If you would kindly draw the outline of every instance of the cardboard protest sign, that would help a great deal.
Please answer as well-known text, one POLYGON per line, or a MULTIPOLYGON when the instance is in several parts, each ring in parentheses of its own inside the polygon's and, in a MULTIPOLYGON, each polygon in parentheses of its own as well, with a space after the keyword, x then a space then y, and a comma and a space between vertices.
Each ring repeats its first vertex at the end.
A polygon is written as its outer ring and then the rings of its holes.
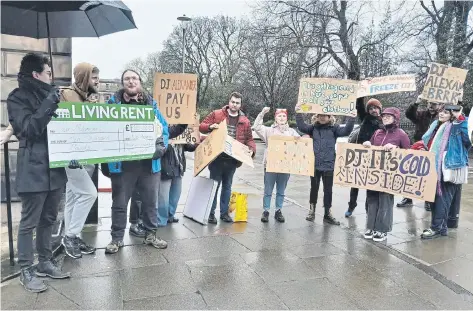
POLYGON ((315 159, 313 149, 312 138, 303 138, 284 136, 271 136, 268 140, 268 148, 266 168, 267 172, 283 173, 310 176, 314 176, 315 159))
POLYGON ((175 138, 170 141, 171 144, 195 144, 199 142, 200 142, 199 121, 199 115, 197 115, 194 124, 188 126, 186 129, 182 134, 175 138))
POLYGON ((170 74, 162 73, 156 73, 154 83, 154 97, 157 101, 160 109, 169 124, 194 124, 196 111, 197 91, 197 75, 193 74, 175 73, 170 74))
POLYGON ((369 80, 363 80, 359 82, 359 87, 357 95, 358 98, 367 96, 371 96, 381 94, 400 92, 412 91, 416 91, 415 75, 391 75, 393 76, 376 77, 369 80))
POLYGON ((462 100, 463 96, 463 88, 466 77, 468 71, 460 68, 450 67, 446 65, 435 63, 431 63, 426 82, 425 83, 421 98, 431 101, 442 103, 457 104, 459 100, 462 100))
POLYGON ((194 155, 194 176, 196 176, 203 170, 219 155, 224 151, 227 134, 227 125, 225 120, 219 124, 219 128, 212 131, 208 137, 196 148, 194 155))
POLYGON ((300 80, 298 101, 301 105, 301 111, 298 113, 314 113, 338 115, 357 116, 356 103, 358 87, 358 82, 350 80, 343 80, 327 78, 304 78, 300 80))
POLYGON ((249 153, 250 149, 245 145, 232 138, 232 137, 227 135, 226 139, 225 144, 224 152, 228 155, 243 163, 248 165, 249 166, 254 168, 253 161, 251 156, 249 153))
POLYGON ((225 120, 219 124, 219 128, 212 131, 210 135, 196 148, 194 158, 194 176, 197 176, 206 167, 222 153, 225 153, 239 161, 252 167, 254 167, 252 158, 248 153, 249 148, 231 137, 227 133, 227 124, 225 120))
POLYGON ((435 164, 435 155, 429 152, 412 150, 398 149, 391 151, 384 151, 382 147, 376 147, 366 148, 359 144, 338 143, 337 147, 334 177, 334 183, 343 186, 379 191, 410 198, 433 202, 435 198, 437 179, 437 174, 435 164))

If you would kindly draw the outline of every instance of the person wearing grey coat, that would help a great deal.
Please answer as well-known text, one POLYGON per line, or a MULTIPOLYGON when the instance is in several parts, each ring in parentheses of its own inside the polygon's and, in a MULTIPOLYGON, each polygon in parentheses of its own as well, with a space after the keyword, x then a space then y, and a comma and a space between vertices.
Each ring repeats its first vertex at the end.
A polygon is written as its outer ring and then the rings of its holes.
MULTIPOLYGON (((333 176, 336 155, 335 148, 336 142, 338 137, 348 136, 353 129, 355 121, 354 117, 348 118, 348 122, 343 127, 335 123, 335 119, 332 115, 316 114, 312 125, 306 124, 301 113, 296 113, 296 119, 297 127, 301 132, 310 136, 313 140, 313 148, 315 156, 315 168, 314 177, 311 177, 310 208, 309 213, 305 220, 312 221, 315 219, 315 210, 320 182, 322 179, 324 190, 324 222, 335 225, 340 225, 340 222, 335 219, 331 214, 332 200, 333 176)), ((300 110, 299 106, 296 106, 296 112, 300 110)))

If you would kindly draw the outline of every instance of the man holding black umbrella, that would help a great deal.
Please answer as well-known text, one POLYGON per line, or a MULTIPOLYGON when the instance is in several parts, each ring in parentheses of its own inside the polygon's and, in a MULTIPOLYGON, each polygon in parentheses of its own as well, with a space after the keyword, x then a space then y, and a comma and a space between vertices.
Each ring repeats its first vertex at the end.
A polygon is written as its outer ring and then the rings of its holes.
POLYGON ((63 273, 59 267, 52 261, 51 239, 52 229, 56 219, 60 202, 67 179, 64 168, 49 169, 49 164, 47 130, 47 126, 58 107, 59 99, 59 90, 51 85, 51 72, 48 58, 31 53, 22 58, 18 80, 19 86, 9 94, 7 101, 9 120, 19 141, 19 148, 17 158, 17 190, 22 202, 22 210, 18 233, 18 262, 21 267, 20 281, 26 290, 33 292, 41 292, 47 290, 47 285, 35 276, 48 276, 56 279, 67 278, 71 275, 63 273), (33 245, 33 231, 36 227, 36 247, 39 262, 37 268, 33 267, 34 256, 33 245))

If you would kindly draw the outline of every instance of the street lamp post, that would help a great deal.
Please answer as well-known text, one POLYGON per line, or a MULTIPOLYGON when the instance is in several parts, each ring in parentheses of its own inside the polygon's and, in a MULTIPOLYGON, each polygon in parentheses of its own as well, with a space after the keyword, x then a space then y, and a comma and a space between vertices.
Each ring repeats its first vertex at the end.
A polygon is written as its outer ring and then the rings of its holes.
POLYGON ((182 22, 183 35, 182 50, 182 71, 184 74, 185 70, 185 34, 187 25, 190 20, 191 22, 191 18, 186 16, 185 13, 184 15, 177 18, 178 21, 182 22))

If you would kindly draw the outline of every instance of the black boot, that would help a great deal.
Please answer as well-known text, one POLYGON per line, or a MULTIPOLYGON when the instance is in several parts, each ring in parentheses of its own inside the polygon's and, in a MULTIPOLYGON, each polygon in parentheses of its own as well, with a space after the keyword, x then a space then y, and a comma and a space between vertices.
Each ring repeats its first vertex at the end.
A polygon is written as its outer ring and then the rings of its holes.
POLYGON ((214 214, 210 214, 208 219, 208 223, 211 224, 217 224, 217 220, 214 214))
POLYGON ((34 267, 30 266, 31 267, 24 268, 21 270, 20 279, 19 277, 20 282, 26 290, 30 292, 37 293, 45 291, 48 289, 48 286, 40 279, 35 275, 34 271, 34 267))
POLYGON ((332 216, 331 212, 327 212, 329 213, 325 215, 324 216, 323 220, 325 224, 326 223, 333 225, 340 225, 340 222, 336 220, 336 218, 332 216))
POLYGON ((261 220, 261 222, 266 223, 269 221, 269 212, 265 210, 262 215, 261 220))
POLYGON ((43 277, 47 276, 48 277, 55 279, 63 279, 68 278, 70 277, 70 273, 66 273, 62 272, 60 268, 54 263, 50 260, 47 261, 38 263, 37 268, 36 275, 43 277))
POLYGON ((275 217, 276 221, 281 222, 279 223, 284 223, 285 221, 285 219, 280 209, 278 209, 275 213, 275 217))
POLYGON ((309 221, 314 221, 315 217, 315 204, 312 204, 311 202, 309 212, 307 216, 306 215, 306 220, 309 221))
POLYGON ((400 202, 396 204, 398 205, 395 206, 402 208, 407 207, 411 207, 413 206, 413 202, 412 199, 406 198, 402 198, 404 199, 400 202))
POLYGON ((424 207, 426 211, 431 211, 432 209, 432 203, 428 202, 425 202, 424 207))

